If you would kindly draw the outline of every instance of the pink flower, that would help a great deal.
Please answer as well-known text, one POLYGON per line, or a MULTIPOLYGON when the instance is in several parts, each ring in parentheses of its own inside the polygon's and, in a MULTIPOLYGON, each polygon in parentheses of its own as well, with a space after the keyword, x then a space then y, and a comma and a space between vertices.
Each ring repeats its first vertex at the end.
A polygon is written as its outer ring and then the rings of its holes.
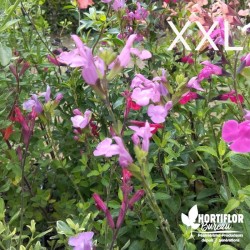
POLYGON ((95 3, 91 0, 77 0, 77 2, 79 9, 84 9, 88 8, 88 6, 92 5, 95 3))
POLYGON ((94 58, 92 52, 92 50, 82 43, 81 39, 77 36, 73 35, 71 36, 75 43, 77 48, 69 52, 63 52, 58 56, 57 60, 60 62, 70 66, 71 67, 82 67, 82 76, 86 83, 91 85, 95 85, 98 79, 99 78, 98 73, 103 72, 104 62, 99 58, 94 58))
POLYGON ((151 127, 150 126, 148 122, 146 122, 144 127, 130 126, 128 127, 131 129, 135 131, 135 132, 132 139, 135 140, 137 140, 135 144, 136 145, 140 144, 139 143, 137 136, 141 137, 142 139, 142 150, 146 152, 148 152, 149 148, 149 140, 152 136, 151 130, 152 131, 155 129, 151 127))
POLYGON ((188 89, 189 88, 192 88, 200 91, 204 91, 203 87, 202 89, 200 83, 200 81, 196 78, 198 77, 192 77, 187 84, 188 89))
MULTIPOLYGON (((150 131, 153 135, 154 134, 159 130, 157 129, 160 129, 164 127, 162 124, 159 124, 149 123, 150 129, 151 127, 150 131)), ((145 124, 147 123, 140 121, 131 120, 130 123, 138 127, 145 127, 145 124)))
POLYGON ((211 77, 211 75, 215 74, 216 75, 222 75, 222 68, 219 67, 219 66, 212 64, 208 61, 205 61, 200 64, 206 65, 205 66, 200 72, 198 75, 198 80, 201 81, 205 79, 207 79, 211 77))
POLYGON ((250 66, 250 53, 246 54, 248 55, 242 57, 241 60, 244 64, 246 67, 250 66))
POLYGON ((170 100, 169 102, 164 105, 166 106, 158 105, 152 105, 154 104, 149 105, 147 113, 151 119, 154 123, 160 123, 164 122, 167 115, 168 115, 168 111, 172 108, 172 103, 170 100))
MULTIPOLYGON (((125 0, 114 0, 113 5, 112 3, 112 7, 115 11, 119 11, 118 10, 125 7, 125 0)), ((100 0, 104 3, 109 3, 113 0, 100 0)))
POLYGON ((115 141, 118 146, 119 150, 119 163, 121 167, 126 167, 130 165, 131 163, 132 165, 133 160, 131 156, 126 149, 121 138, 116 136, 114 137, 113 137, 115 141))
POLYGON ((86 127, 89 123, 91 118, 92 112, 88 110, 86 110, 84 114, 85 115, 80 114, 76 115, 73 117, 71 117, 71 120, 73 124, 73 127, 82 129, 86 127))
POLYGON ((135 76, 136 77, 132 80, 131 87, 132 88, 134 88, 131 96, 134 101, 139 105, 142 106, 146 106, 149 104, 150 100, 155 103, 160 101, 161 93, 162 95, 163 91, 160 84, 158 82, 154 82, 147 79, 143 76, 144 75, 139 74, 135 76))
POLYGON ((136 48, 132 48, 134 42, 135 42, 138 35, 137 34, 133 34, 129 36, 124 47, 114 62, 109 65, 109 69, 110 67, 111 69, 115 66, 121 67, 123 68, 127 67, 130 62, 131 58, 131 54, 133 54, 135 55, 142 60, 148 59, 152 56, 150 52, 146 50, 144 50, 140 51, 140 50, 136 48))
POLYGON ((92 237, 93 239, 94 233, 92 232, 84 232, 72 237, 70 237, 68 243, 71 246, 73 246, 73 249, 76 250, 92 250, 93 248, 92 237))
POLYGON ((223 140, 230 144, 230 149, 238 153, 249 153, 250 151, 250 121, 246 121, 239 123, 237 121, 233 120, 228 120, 230 121, 225 122, 222 129, 222 136, 223 140))
POLYGON ((133 161, 132 157, 130 155, 126 149, 120 137, 114 136, 113 139, 115 140, 116 144, 112 144, 112 139, 108 138, 104 139, 101 143, 99 143, 96 149, 93 154, 95 155, 93 156, 99 156, 103 155, 106 157, 111 157, 115 155, 117 155, 119 156, 118 160, 121 167, 126 167, 130 165, 133 161))
POLYGON ((106 157, 111 157, 115 155, 119 154, 119 149, 117 145, 113 144, 112 143, 112 139, 108 138, 106 138, 101 142, 99 143, 96 149, 93 154, 95 155, 93 156, 99 156, 104 155, 106 157))

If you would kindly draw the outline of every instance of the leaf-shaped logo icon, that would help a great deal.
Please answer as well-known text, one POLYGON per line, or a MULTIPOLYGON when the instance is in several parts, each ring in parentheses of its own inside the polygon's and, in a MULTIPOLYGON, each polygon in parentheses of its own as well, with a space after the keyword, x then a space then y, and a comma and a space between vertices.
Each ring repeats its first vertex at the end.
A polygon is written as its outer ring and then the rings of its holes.
POLYGON ((191 229, 196 229, 201 225, 197 223, 195 223, 196 218, 197 220, 198 214, 198 210, 197 205, 194 205, 189 211, 188 216, 182 213, 181 215, 181 219, 183 224, 189 227, 190 226, 193 228, 191 229))

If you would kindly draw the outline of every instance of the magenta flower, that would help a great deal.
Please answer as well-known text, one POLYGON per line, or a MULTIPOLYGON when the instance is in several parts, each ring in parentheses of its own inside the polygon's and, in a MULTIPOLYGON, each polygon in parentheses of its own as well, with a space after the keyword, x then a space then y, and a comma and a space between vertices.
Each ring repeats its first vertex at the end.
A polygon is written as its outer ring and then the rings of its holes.
POLYGON ((239 123, 237 121, 233 120, 228 120, 230 121, 225 122, 222 129, 222 137, 225 142, 229 143, 230 146, 229 146, 232 151, 239 153, 249 153, 250 151, 250 121, 246 121, 239 123))
POLYGON ((240 67, 239 67, 237 72, 240 73, 245 67, 249 67, 250 65, 250 53, 246 54, 248 55, 242 57, 241 59, 241 63, 240 67))
POLYGON ((242 57, 241 60, 244 64, 245 68, 246 67, 250 66, 250 53, 246 54, 248 55, 242 57))
POLYGON ((180 100, 179 99, 179 103, 183 105, 193 100, 198 99, 203 99, 203 97, 194 92, 188 92, 184 94, 183 94, 180 100))
MULTIPOLYGON (((210 36, 213 40, 215 44, 224 46, 225 42, 225 38, 224 33, 225 35, 224 19, 223 17, 219 17, 217 21, 219 22, 219 27, 214 30, 211 34, 210 36)), ((211 48, 212 46, 210 45, 209 47, 211 48)))
POLYGON ((77 115, 73 116, 75 117, 71 117, 71 120, 73 124, 73 127, 82 129, 86 127, 89 123, 91 118, 92 112, 88 110, 86 110, 84 114, 84 115, 81 114, 77 115))
POLYGON ((207 79, 211 77, 211 75, 222 75, 223 71, 222 73, 222 68, 209 62, 210 61, 205 61, 200 64, 206 65, 205 66, 200 72, 198 75, 198 80, 201 81, 205 79, 207 79))
POLYGON ((172 102, 170 101, 166 103, 165 106, 159 105, 152 105, 154 104, 149 105, 147 113, 151 119, 154 123, 160 123, 164 122, 167 115, 168 115, 168 111, 172 108, 172 102))
POLYGON ((189 88, 192 88, 200 91, 204 91, 203 87, 202 89, 200 83, 200 81, 196 78, 198 77, 192 77, 188 82, 186 86, 189 88))
POLYGON ((94 233, 92 232, 84 232, 72 237, 70 237, 68 243, 71 246, 73 246, 73 249, 76 250, 92 250, 93 248, 92 237, 93 239, 94 233))
POLYGON ((243 103, 244 101, 244 97, 241 95, 239 93, 237 97, 236 92, 237 91, 233 90, 227 93, 222 94, 212 99, 215 100, 224 100, 224 101, 229 99, 230 101, 234 103, 239 103, 237 102, 243 103))

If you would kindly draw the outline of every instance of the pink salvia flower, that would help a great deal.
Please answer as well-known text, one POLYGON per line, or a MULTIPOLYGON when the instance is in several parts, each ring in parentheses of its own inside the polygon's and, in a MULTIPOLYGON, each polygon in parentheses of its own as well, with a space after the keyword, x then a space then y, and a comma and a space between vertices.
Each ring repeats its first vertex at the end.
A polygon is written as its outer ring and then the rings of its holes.
POLYGON ((232 151, 239 153, 249 153, 250 151, 250 121, 246 121, 239 123, 237 121, 233 120, 228 120, 230 121, 225 122, 222 129, 222 137, 225 142, 229 143, 230 146, 229 146, 232 151))
POLYGON ((88 110, 86 110, 84 114, 85 115, 76 115, 73 117, 71 117, 71 120, 73 124, 73 127, 82 129, 86 127, 89 123, 91 118, 92 112, 88 110))
POLYGON ((131 156, 126 149, 121 138, 116 136, 114 137, 113 137, 117 144, 119 148, 119 163, 121 167, 127 167, 134 162, 133 161, 133 160, 131 156))
POLYGON ((98 72, 103 72, 103 64, 105 63, 100 63, 101 59, 99 57, 98 59, 93 57, 92 50, 84 44, 83 44, 81 40, 78 36, 74 35, 71 36, 74 41, 76 45, 76 49, 73 50, 69 52, 62 52, 57 58, 58 61, 65 64, 70 66, 71 67, 82 67, 82 76, 86 83, 90 85, 95 85, 99 77, 98 76, 98 72), (94 63, 97 62, 97 65, 94 63))
POLYGON ((200 91, 204 91, 203 87, 202 89, 200 83, 200 81, 196 78, 198 77, 192 77, 188 82, 186 86, 189 88, 192 88, 200 91))
POLYGON ((223 71, 222 73, 222 68, 209 62, 210 61, 205 61, 201 63, 201 64, 205 65, 203 69, 202 69, 198 75, 198 80, 201 81, 205 79, 207 79, 211 77, 211 75, 222 75, 223 71))
POLYGON ((99 143, 96 149, 93 154, 95 155, 93 156, 99 156, 103 155, 106 157, 111 157, 115 155, 118 155, 119 158, 118 158, 120 166, 122 167, 126 167, 130 165, 133 161, 132 157, 130 155, 126 149, 121 138, 116 136, 114 136, 113 139, 115 140, 116 144, 112 144, 112 139, 108 138, 104 139, 101 143, 99 143))
POLYGON ((158 105, 152 105, 154 104, 149 105, 147 113, 151 119, 154 123, 162 123, 164 122, 167 115, 168 115, 168 111, 172 108, 172 103, 170 100, 169 102, 164 105, 166 106, 158 105))
POLYGON ((93 239, 94 233, 92 232, 84 232, 72 237, 70 237, 68 243, 69 245, 73 247, 74 250, 92 250, 93 248, 92 237, 93 239))

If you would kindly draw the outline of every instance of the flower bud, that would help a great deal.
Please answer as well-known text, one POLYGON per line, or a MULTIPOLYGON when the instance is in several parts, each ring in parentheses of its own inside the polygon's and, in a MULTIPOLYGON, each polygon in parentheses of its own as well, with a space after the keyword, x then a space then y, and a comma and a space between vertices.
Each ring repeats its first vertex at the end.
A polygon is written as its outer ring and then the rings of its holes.
POLYGON ((78 109, 74 109, 73 112, 74 115, 83 115, 81 111, 78 109))
POLYGON ((144 190, 138 190, 132 197, 129 201, 128 207, 132 210, 135 203, 141 199, 144 195, 145 194, 144 190))

